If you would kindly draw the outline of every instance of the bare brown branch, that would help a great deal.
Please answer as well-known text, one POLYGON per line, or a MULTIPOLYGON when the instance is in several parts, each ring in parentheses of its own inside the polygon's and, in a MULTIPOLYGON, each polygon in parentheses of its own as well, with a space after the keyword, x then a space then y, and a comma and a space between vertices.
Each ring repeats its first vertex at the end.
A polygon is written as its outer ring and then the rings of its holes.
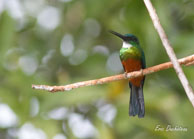
MULTIPOLYGON (((33 89, 44 90, 51 92, 68 91, 73 89, 82 87, 95 85, 108 83, 111 82, 117 81, 121 80, 126 79, 125 74, 118 74, 120 75, 116 75, 99 79, 84 81, 71 84, 62 86, 57 86, 39 85, 32 85, 32 87, 33 89)), ((150 74, 156 72, 167 69, 172 67, 172 63, 171 62, 168 62, 161 64, 151 67, 138 71, 132 72, 127 74, 127 78, 129 79, 137 77, 144 75, 150 74)), ((188 65, 186 64, 190 63, 193 63, 194 61, 194 55, 192 55, 178 60, 180 64, 188 65)))
POLYGON ((160 37, 164 47, 165 48, 168 55, 171 61, 179 79, 181 82, 184 88, 187 95, 193 106, 194 108, 194 94, 192 89, 182 69, 180 65, 177 60, 176 56, 172 47, 169 42, 167 37, 160 23, 160 21, 155 10, 155 9, 152 4, 150 0, 144 0, 144 2, 147 8, 154 25, 154 26, 158 33, 160 37))

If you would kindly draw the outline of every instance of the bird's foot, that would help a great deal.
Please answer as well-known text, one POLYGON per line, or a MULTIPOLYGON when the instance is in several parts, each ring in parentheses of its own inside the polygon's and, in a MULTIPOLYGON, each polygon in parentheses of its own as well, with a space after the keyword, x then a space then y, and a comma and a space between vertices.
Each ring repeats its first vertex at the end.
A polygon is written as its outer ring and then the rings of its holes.
POLYGON ((125 72, 124 73, 124 78, 127 79, 128 79, 128 78, 127 74, 129 73, 125 72))
POLYGON ((143 75, 143 69, 140 70, 142 77, 143 75))

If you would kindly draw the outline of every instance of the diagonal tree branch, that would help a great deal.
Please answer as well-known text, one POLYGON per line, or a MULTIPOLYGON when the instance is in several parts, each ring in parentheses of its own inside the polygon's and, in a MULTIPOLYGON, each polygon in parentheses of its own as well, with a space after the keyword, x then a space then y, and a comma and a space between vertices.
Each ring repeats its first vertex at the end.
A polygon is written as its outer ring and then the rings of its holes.
MULTIPOLYGON (((129 79, 137 77, 144 75, 150 74, 156 72, 170 68, 174 67, 173 66, 171 62, 167 62, 162 64, 161 64, 151 67, 138 71, 132 72, 127 74, 127 78, 125 75, 126 74, 121 74, 112 76, 99 79, 84 81, 71 84, 62 86, 57 86, 39 85, 32 85, 32 87, 33 89, 44 90, 51 92, 68 91, 73 89, 82 87, 95 85, 108 83, 125 79, 129 79)), ((178 60, 179 63, 182 64, 186 65, 190 65, 194 63, 194 55, 192 55, 178 60)))
POLYGON ((152 4, 150 0, 144 0, 144 2, 147 8, 154 25, 154 26, 158 33, 160 37, 164 47, 171 61, 179 79, 181 82, 184 88, 187 95, 193 106, 194 108, 194 94, 192 89, 182 69, 180 65, 177 60, 176 56, 172 47, 169 42, 167 37, 160 23, 160 21, 155 10, 155 9, 152 4))

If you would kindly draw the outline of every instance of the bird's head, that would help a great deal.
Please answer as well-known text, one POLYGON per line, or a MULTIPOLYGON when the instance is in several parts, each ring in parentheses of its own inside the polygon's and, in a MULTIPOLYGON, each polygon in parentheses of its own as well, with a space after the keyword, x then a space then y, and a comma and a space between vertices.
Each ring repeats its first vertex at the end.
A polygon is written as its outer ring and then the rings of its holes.
POLYGON ((136 36, 132 34, 127 34, 123 35, 114 31, 108 31, 111 33, 117 36, 123 40, 123 48, 128 48, 135 44, 139 44, 139 42, 136 36))

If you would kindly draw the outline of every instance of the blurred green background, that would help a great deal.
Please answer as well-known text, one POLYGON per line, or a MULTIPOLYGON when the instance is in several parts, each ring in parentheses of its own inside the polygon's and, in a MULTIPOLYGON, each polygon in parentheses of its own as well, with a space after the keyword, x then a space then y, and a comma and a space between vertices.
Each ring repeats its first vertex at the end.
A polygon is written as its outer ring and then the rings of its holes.
MULTIPOLYGON (((61 92, 53 94, 43 91, 35 90, 31 89, 31 84, 63 85, 80 81, 99 78, 121 73, 123 72, 121 64, 119 60, 119 50, 122 44, 121 40, 107 32, 110 29, 122 33, 122 34, 129 33, 135 34, 139 39, 146 56, 147 68, 170 60, 169 59, 154 28, 151 20, 142 0, 28 0, 0 0, 0 114, 0 139, 7 139, 78 139, 126 139, 133 138, 137 139, 142 138, 192 138, 194 127, 193 116, 194 118, 194 110, 185 93, 173 69, 166 70, 152 74, 147 76, 144 88, 144 92, 146 113, 145 118, 141 119, 128 116, 129 99, 129 90, 127 81, 121 81, 107 84, 76 89, 69 92, 61 92), (187 128, 187 131, 155 131, 157 125, 165 129, 168 125, 175 127, 187 128)), ((194 23, 193 0, 158 0, 153 2, 159 16, 162 24, 176 53, 178 58, 193 54, 194 23)), ((194 69, 192 66, 183 68, 192 86, 194 83, 194 69)))

